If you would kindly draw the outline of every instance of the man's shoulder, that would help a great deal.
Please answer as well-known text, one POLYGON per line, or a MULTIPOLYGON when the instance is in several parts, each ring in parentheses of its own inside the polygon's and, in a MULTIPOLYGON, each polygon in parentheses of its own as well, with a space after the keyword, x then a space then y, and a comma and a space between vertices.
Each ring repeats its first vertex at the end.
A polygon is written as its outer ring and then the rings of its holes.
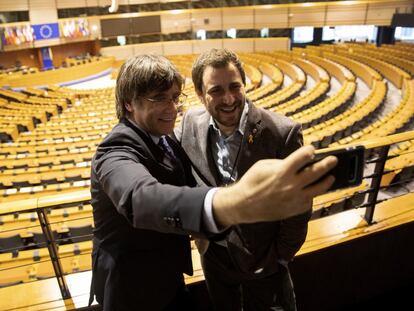
POLYGON ((134 149, 141 149, 141 145, 148 145, 145 141, 131 126, 127 126, 124 122, 121 121, 116 125, 113 128, 108 134, 101 142, 98 147, 99 148, 106 147, 110 147, 111 149, 115 149, 119 148, 124 149, 128 146, 134 149))
POLYGON ((199 117, 208 114, 208 113, 204 106, 195 106, 197 107, 192 107, 187 110, 184 115, 184 118, 194 120, 199 117))
POLYGON ((105 138, 103 140, 100 144, 110 141, 127 138, 130 139, 135 135, 134 131, 121 122, 119 122, 119 123, 115 125, 105 138))
POLYGON ((196 126, 209 121, 210 115, 203 105, 198 107, 194 107, 187 110, 184 115, 183 120, 183 125, 186 129, 186 127, 191 127, 196 126))

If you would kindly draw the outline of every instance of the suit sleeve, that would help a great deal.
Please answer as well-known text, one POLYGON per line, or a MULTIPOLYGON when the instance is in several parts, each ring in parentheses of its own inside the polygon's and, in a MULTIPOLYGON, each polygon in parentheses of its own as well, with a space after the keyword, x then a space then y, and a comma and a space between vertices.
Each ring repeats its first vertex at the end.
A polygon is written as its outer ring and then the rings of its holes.
MULTIPOLYGON (((278 258, 288 261, 292 260, 294 256, 303 244, 306 238, 308 227, 308 222, 312 213, 312 206, 310 205, 308 211, 300 215, 295 216, 281 221, 279 233, 277 237, 277 246, 278 258)), ((298 149, 303 145, 303 138, 300 124, 296 124, 288 134, 284 150, 286 156, 298 149)))
POLYGON ((134 227, 168 233, 187 234, 203 237, 201 221, 204 198, 210 188, 206 187, 191 188, 185 186, 181 187, 160 183, 145 167, 128 147, 118 147, 117 149, 106 152, 95 159, 93 167, 97 180, 119 213, 125 217, 134 227))

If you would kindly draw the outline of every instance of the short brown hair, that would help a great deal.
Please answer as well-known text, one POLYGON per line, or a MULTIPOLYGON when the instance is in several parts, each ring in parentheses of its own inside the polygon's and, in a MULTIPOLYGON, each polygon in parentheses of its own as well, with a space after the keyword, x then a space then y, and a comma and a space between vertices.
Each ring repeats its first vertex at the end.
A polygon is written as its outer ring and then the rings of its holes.
POLYGON ((231 63, 237 68, 241 76, 243 84, 246 85, 246 76, 240 60, 238 56, 233 52, 229 50, 225 49, 212 49, 203 53, 197 58, 192 67, 192 78, 195 88, 196 92, 201 92, 203 84, 203 75, 206 67, 211 66, 214 68, 222 68, 226 66, 231 63))
POLYGON ((125 117, 128 113, 125 104, 138 100, 139 97, 145 96, 154 91, 164 92, 176 84, 181 90, 185 81, 176 68, 168 59, 163 56, 150 54, 148 55, 141 55, 128 59, 121 67, 117 79, 115 93, 116 107, 116 111, 118 119, 125 117))

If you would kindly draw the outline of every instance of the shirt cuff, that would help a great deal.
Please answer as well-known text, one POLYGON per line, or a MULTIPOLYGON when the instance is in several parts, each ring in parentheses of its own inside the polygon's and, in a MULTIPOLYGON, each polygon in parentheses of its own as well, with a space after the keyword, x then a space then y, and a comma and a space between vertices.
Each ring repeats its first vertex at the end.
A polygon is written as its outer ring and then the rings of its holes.
POLYGON ((204 201, 203 218, 203 224, 205 229, 210 233, 219 233, 225 230, 219 230, 214 219, 212 207, 214 194, 216 193, 219 188, 212 188, 212 189, 208 191, 206 195, 204 201))

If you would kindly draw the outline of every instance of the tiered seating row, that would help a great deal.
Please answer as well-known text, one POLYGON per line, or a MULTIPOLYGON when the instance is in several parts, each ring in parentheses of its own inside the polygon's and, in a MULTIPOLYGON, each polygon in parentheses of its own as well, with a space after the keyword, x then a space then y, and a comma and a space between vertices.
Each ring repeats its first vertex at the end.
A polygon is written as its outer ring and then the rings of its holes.
POLYGON ((394 65, 385 62, 365 55, 365 50, 359 49, 352 53, 344 52, 340 51, 339 54, 357 60, 366 64, 379 71, 385 78, 393 83, 398 89, 402 89, 403 81, 406 79, 410 79, 410 75, 403 70, 394 65))
POLYGON ((385 82, 381 81, 375 81, 372 90, 368 96, 360 102, 342 113, 333 118, 320 123, 304 131, 304 139, 306 144, 312 144, 321 147, 326 147, 330 144, 338 140, 340 144, 350 143, 349 138, 351 134, 370 121, 384 102, 387 90, 385 82))
POLYGON ((398 107, 379 120, 359 131, 355 133, 351 136, 347 137, 342 140, 338 142, 339 144, 360 141, 375 137, 389 135, 394 133, 411 119, 414 115, 414 107, 413 103, 414 99, 413 86, 413 80, 405 80, 404 87, 404 93, 403 98, 398 107))
MULTIPOLYGON (((301 96, 297 96, 290 100, 278 105, 271 110, 273 110, 282 114, 289 115, 307 108, 322 100, 327 92, 329 91, 330 86, 329 82, 330 78, 326 71, 317 65, 307 61, 284 54, 282 54, 282 59, 290 59, 289 61, 298 65, 306 74, 311 76, 317 83, 311 88, 305 91, 301 96)), ((270 62, 277 62, 278 57, 280 57, 280 53, 259 53, 261 54, 256 54, 258 59, 265 59, 270 62)))
POLYGON ((347 109, 351 102, 356 90, 356 86, 355 82, 347 81, 343 85, 336 95, 327 99, 320 103, 308 109, 301 112, 295 114, 291 116, 291 118, 303 124, 304 129, 317 124, 333 117, 347 109))

